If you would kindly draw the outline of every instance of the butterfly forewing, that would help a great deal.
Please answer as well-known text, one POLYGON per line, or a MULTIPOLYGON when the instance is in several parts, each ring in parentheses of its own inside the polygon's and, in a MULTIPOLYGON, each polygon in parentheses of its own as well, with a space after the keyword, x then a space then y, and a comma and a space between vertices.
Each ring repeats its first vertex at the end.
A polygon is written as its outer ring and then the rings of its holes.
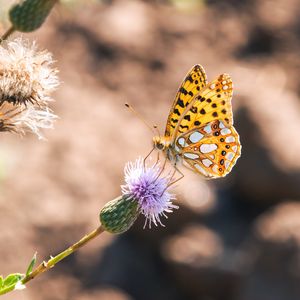
POLYGON ((175 136, 187 131, 193 128, 206 124, 215 120, 224 120, 225 125, 230 127, 233 123, 231 100, 232 96, 232 81, 229 75, 223 74, 216 79, 210 83, 194 97, 187 109, 186 109, 182 118, 176 129, 177 131, 175 136))
POLYGON ((239 137, 233 126, 226 127, 223 121, 216 120, 204 125, 186 132, 178 137, 175 142, 175 150, 177 154, 180 154, 183 159, 184 164, 196 172, 208 178, 222 177, 229 173, 240 155, 241 145, 240 147, 239 137))
POLYGON ((186 108, 189 104, 195 97, 207 84, 207 80, 205 72, 203 68, 199 65, 195 65, 190 71, 182 83, 177 93, 170 111, 168 118, 165 132, 165 136, 172 136, 177 125, 181 115, 182 115, 186 108))

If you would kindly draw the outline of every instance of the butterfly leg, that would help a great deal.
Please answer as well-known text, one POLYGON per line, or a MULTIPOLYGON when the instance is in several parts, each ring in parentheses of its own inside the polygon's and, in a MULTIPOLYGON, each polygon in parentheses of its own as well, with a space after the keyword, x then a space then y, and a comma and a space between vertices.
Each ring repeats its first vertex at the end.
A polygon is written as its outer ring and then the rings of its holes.
POLYGON ((170 182, 168 186, 170 186, 174 184, 184 178, 184 174, 177 168, 176 163, 172 166, 174 167, 174 171, 172 176, 170 180, 170 182), (181 176, 173 181, 172 180, 176 172, 178 172, 181 176))
POLYGON ((160 154, 160 152, 157 152, 157 158, 155 163, 153 167, 156 167, 159 162, 160 154))
POLYGON ((155 179, 154 182, 156 182, 156 181, 161 175, 165 169, 165 167, 167 162, 167 158, 166 156, 163 164, 161 168, 160 169, 159 173, 155 179))
POLYGON ((170 188, 169 187, 182 179, 183 179, 184 175, 176 166, 176 164, 173 165, 174 169, 172 176, 170 178, 169 182, 167 186, 163 191, 161 195, 168 189, 166 188, 170 188), (180 173, 181 176, 173 181, 172 181, 176 172, 180 173))

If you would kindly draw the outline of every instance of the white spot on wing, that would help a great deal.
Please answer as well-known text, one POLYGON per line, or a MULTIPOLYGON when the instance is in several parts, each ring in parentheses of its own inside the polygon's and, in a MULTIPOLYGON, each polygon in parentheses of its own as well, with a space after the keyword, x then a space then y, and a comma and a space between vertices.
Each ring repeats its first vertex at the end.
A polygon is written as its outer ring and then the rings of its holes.
POLYGON ((209 167, 212 163, 213 165, 212 161, 211 161, 208 159, 203 159, 202 162, 206 168, 207 167, 209 167))
POLYGON ((225 138, 225 142, 230 143, 235 141, 235 140, 233 136, 229 136, 225 138))
POLYGON ((236 145, 232 147, 232 150, 235 152, 237 152, 237 146, 236 145))
POLYGON ((211 84, 210 87, 210 89, 214 89, 215 88, 215 84, 211 84))
POLYGON ((180 150, 178 146, 176 144, 175 147, 174 147, 176 152, 180 152, 180 150))
POLYGON ((224 85, 228 82, 225 80, 223 80, 222 83, 224 85))
POLYGON ((221 135, 227 135, 231 133, 230 129, 226 128, 223 128, 221 131, 221 135))
POLYGON ((219 123, 219 128, 223 129, 224 127, 225 129, 225 126, 221 120, 219 123))
POLYGON ((210 123, 204 127, 204 131, 207 133, 211 133, 212 131, 210 123))
POLYGON ((178 140, 178 144, 182 146, 183 148, 185 145, 185 139, 183 138, 179 138, 178 140))
POLYGON ((218 166, 215 164, 212 168, 212 170, 216 173, 218 173, 218 166))
POLYGON ((228 152, 230 153, 227 153, 225 157, 226 157, 226 160, 227 158, 230 162, 233 158, 234 156, 234 153, 232 152, 228 152))
POLYGON ((224 89, 222 90, 227 90, 229 87, 226 85, 225 84, 222 88, 224 89))
POLYGON ((203 153, 208 153, 213 151, 217 149, 218 148, 216 144, 202 144, 200 147, 200 151, 203 153))
POLYGON ((203 137, 204 135, 197 131, 195 132, 193 132, 190 136, 189 138, 192 143, 196 143, 200 141, 203 137))
POLYGON ((184 157, 191 159, 195 159, 199 158, 199 155, 192 153, 184 153, 184 155, 183 153, 184 157))
POLYGON ((195 168, 202 173, 202 174, 207 175, 207 172, 198 164, 194 164, 195 168))
POLYGON ((225 161, 225 168, 228 169, 230 165, 230 162, 229 161, 225 161))

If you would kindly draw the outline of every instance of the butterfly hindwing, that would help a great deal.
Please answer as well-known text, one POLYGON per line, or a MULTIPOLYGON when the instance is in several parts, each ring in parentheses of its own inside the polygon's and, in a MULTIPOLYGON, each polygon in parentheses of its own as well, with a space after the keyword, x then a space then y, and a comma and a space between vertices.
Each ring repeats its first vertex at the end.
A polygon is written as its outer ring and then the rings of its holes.
POLYGON ((188 105, 195 97, 207 84, 207 80, 205 72, 201 65, 195 65, 189 72, 184 80, 181 85, 177 93, 170 111, 168 118, 165 132, 165 136, 172 136, 180 117, 183 113, 188 105))
POLYGON ((179 136, 175 142, 175 150, 183 159, 183 163, 192 170, 208 178, 212 178, 223 177, 229 173, 240 155, 241 147, 239 140, 239 136, 233 126, 226 127, 223 121, 215 120, 197 128, 195 128, 179 136))

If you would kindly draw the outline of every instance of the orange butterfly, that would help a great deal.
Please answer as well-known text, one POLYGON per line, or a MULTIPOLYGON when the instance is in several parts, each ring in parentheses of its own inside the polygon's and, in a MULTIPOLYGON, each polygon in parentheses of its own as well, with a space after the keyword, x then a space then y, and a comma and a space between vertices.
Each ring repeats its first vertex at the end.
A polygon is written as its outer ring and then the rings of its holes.
POLYGON ((183 81, 175 98, 168 117, 164 136, 154 136, 153 143, 155 148, 164 152, 167 158, 176 166, 179 161, 182 161, 185 166, 202 175, 207 178, 214 178, 223 177, 229 173, 239 157, 241 153, 241 146, 238 133, 233 126, 233 119, 231 101, 233 90, 232 81, 229 75, 223 74, 208 84, 207 79, 204 69, 200 65, 196 65, 191 70, 183 81))

